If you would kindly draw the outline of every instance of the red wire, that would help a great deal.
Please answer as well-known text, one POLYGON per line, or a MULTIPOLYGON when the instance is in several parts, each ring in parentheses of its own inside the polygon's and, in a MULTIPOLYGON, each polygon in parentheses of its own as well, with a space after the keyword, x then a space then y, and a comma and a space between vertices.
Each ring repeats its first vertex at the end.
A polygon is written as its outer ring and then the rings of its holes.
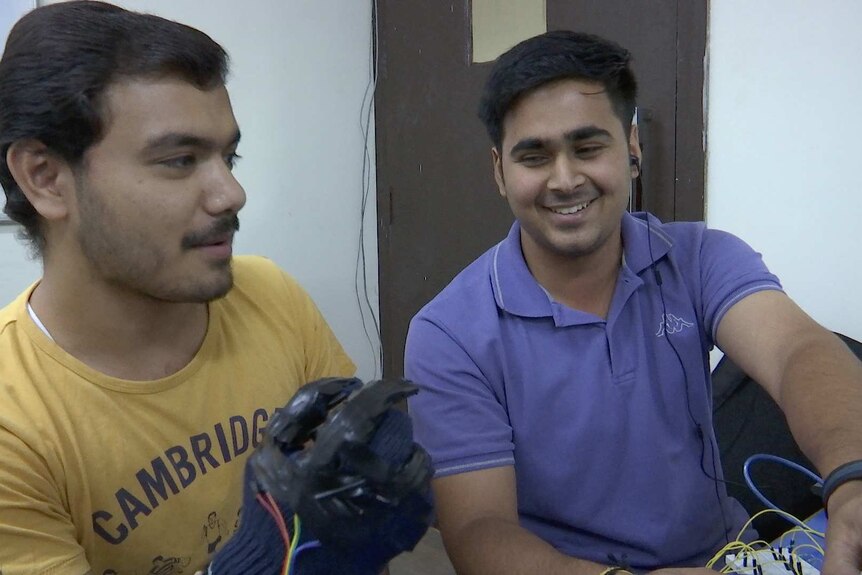
POLYGON ((285 546, 286 553, 282 568, 282 573, 286 572, 289 559, 289 550, 291 546, 290 536, 283 517, 276 502, 269 493, 264 494, 258 493, 255 497, 261 505, 274 519, 277 525, 285 546))

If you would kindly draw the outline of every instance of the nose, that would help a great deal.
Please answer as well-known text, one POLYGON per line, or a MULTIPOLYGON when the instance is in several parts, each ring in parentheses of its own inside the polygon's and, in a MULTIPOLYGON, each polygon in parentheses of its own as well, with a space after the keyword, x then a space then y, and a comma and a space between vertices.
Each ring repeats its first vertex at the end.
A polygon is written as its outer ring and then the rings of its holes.
POLYGON ((246 203, 246 194, 243 188, 227 165, 220 161, 212 169, 209 177, 205 183, 204 206, 205 210, 212 215, 217 215, 225 213, 238 213, 246 203))
POLYGON ((586 179, 579 167, 579 163, 574 159, 563 154, 559 154, 554 160, 548 182, 548 188, 552 190, 564 192, 572 192, 584 183, 586 179))

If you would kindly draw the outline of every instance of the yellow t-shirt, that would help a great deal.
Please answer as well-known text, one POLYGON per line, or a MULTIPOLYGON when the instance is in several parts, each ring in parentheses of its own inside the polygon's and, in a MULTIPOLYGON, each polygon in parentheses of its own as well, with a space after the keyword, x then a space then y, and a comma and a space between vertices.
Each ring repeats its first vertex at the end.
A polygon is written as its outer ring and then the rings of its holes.
POLYGON ((352 376, 354 367, 309 296, 289 277, 264 258, 236 257, 233 264, 235 284, 227 296, 209 304, 209 325, 201 348, 189 365, 170 377, 150 382, 131 382, 99 374, 59 348, 30 319, 26 307, 32 287, 0 312, 0 574, 5 575, 34 574, 81 574, 91 570, 96 575, 190 574, 203 567, 236 529, 241 501, 244 462, 257 443, 273 410, 284 405, 300 385, 324 376, 352 376))

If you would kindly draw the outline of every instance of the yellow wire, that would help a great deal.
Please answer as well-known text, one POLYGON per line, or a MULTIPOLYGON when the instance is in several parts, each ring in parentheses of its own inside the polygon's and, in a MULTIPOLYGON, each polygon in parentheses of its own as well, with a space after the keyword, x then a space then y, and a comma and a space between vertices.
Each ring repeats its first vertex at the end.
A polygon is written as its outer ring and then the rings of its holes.
POLYGON ((288 575, 293 561, 296 548, 300 538, 301 526, 298 514, 294 514, 293 521, 294 532, 291 540, 283 575, 288 575))
POLYGON ((822 556, 825 552, 820 544, 813 536, 817 536, 821 538, 825 538, 825 535, 821 532, 811 529, 804 529, 800 527, 796 527, 783 534, 779 540, 779 544, 783 544, 786 537, 798 534, 802 534, 809 538, 809 542, 807 543, 794 544, 794 549, 803 548, 811 548, 815 549, 821 553, 822 556))
POLYGON ((712 568, 730 552, 750 552, 755 550, 745 542, 737 540, 729 543, 723 547, 707 562, 706 567, 712 568))
MULTIPOLYGON (((729 543, 723 547, 707 562, 706 567, 712 568, 728 554, 735 551, 737 555, 747 553, 754 555, 757 551, 768 549, 772 546, 762 539, 748 543, 741 540, 743 534, 749 527, 755 519, 769 513, 775 513, 787 518, 798 521, 804 525, 802 521, 785 511, 774 509, 764 509, 751 517, 740 530, 735 541, 729 543)), ((804 534, 810 539, 811 543, 794 544, 793 548, 789 550, 791 560, 799 560, 798 551, 804 549, 814 549, 822 555, 824 551, 822 547, 814 537, 826 537, 823 533, 807 527, 796 526, 781 536, 779 540, 779 547, 783 544, 785 537, 799 533, 804 534)), ((733 573, 740 569, 731 564, 726 564, 720 569, 720 573, 733 573)), ((783 563, 783 561, 776 560, 772 562, 760 562, 760 566, 774 563, 783 563)), ((743 571, 752 571, 754 567, 744 567, 743 571)))

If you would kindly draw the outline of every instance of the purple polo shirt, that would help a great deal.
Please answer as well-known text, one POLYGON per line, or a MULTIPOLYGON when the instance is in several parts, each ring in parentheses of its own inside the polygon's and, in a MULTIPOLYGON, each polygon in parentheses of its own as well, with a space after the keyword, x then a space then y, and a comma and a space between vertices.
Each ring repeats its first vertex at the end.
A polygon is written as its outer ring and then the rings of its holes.
POLYGON ((710 476, 722 478, 711 420, 711 383, 708 357, 720 320, 731 306, 752 292, 782 289, 777 278, 768 271, 759 254, 731 234, 707 229, 703 223, 666 223, 641 213, 622 216, 624 259, 606 320, 556 303, 529 273, 521 249, 517 222, 506 238, 466 268, 412 319, 406 344, 405 373, 422 391, 408 400, 418 442, 431 453, 437 477, 514 464, 521 525, 566 554, 608 564, 610 552, 639 570, 676 565, 702 566, 728 540, 734 540, 747 515, 710 476), (662 282, 660 289, 651 265, 654 260, 662 282))

